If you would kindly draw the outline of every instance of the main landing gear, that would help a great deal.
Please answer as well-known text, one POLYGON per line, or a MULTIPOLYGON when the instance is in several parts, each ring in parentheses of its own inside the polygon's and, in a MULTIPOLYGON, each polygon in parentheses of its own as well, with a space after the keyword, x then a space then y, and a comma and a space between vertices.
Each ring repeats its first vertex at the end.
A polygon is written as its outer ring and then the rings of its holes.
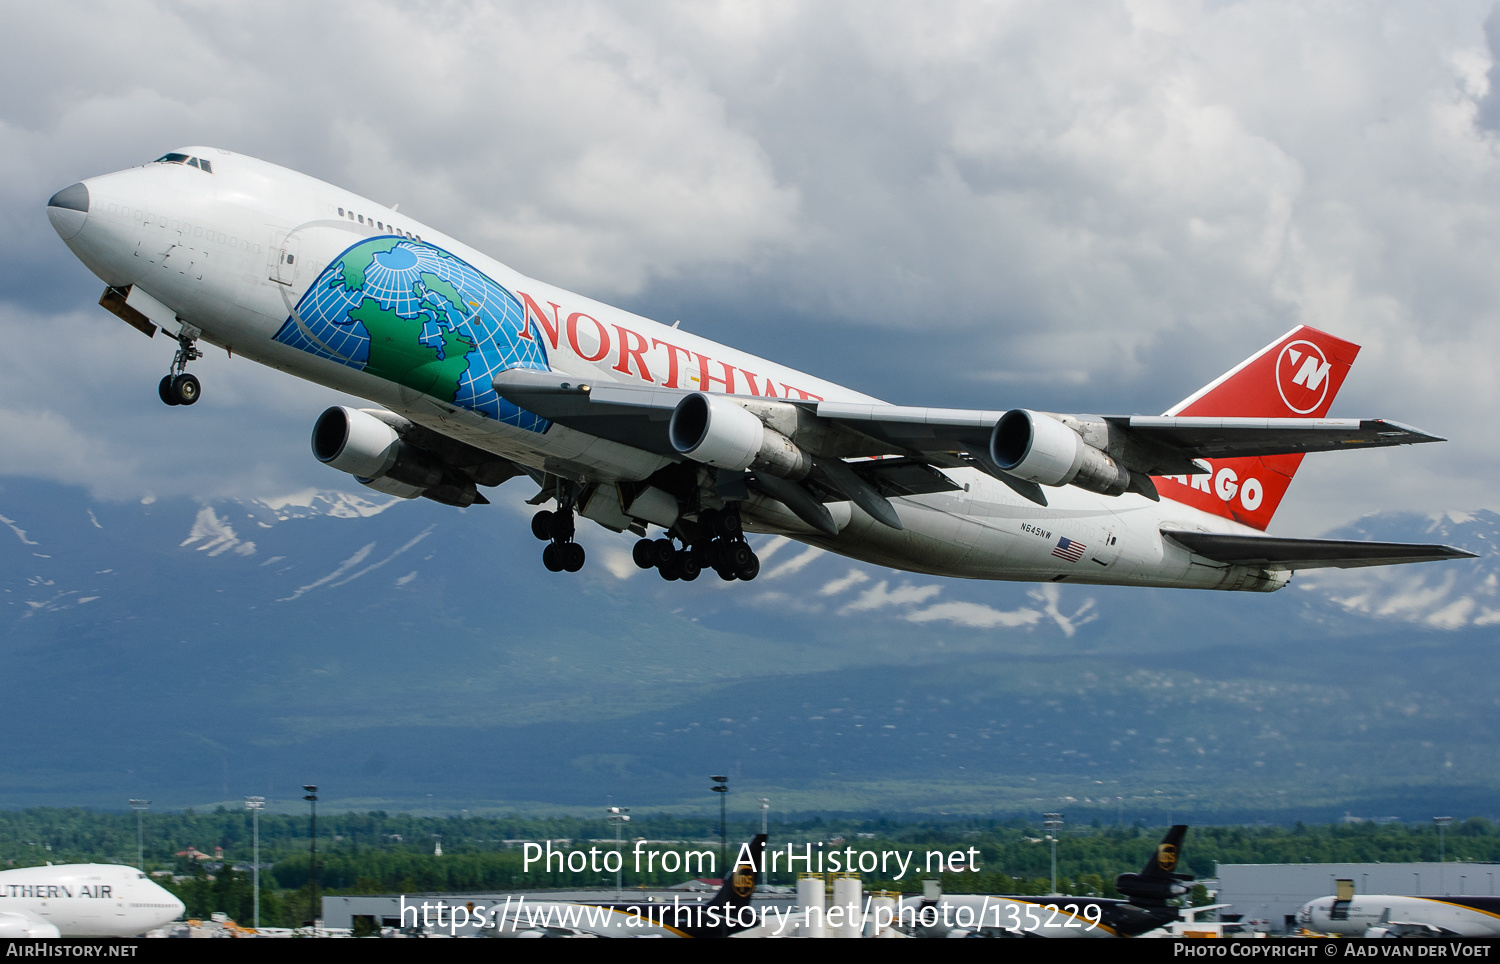
POLYGON ((582 546, 573 541, 576 527, 571 502, 555 511, 541 510, 534 515, 531 522, 532 534, 540 540, 549 542, 542 552, 543 565, 551 572, 577 572, 584 566, 585 552, 582 546))
POLYGON ((754 579, 760 571, 760 561, 744 540, 740 517, 736 507, 731 506, 721 510, 705 510, 699 514, 698 529, 707 536, 677 549, 671 538, 639 540, 634 547, 632 554, 635 564, 642 569, 656 568, 665 580, 694 581, 705 568, 711 568, 725 581, 754 579))
POLYGON ((202 394, 199 379, 185 370, 188 363, 203 357, 203 353, 196 347, 197 338, 201 331, 184 323, 177 338, 179 347, 174 357, 171 372, 162 378, 159 384, 159 397, 168 406, 191 405, 197 402, 202 394))

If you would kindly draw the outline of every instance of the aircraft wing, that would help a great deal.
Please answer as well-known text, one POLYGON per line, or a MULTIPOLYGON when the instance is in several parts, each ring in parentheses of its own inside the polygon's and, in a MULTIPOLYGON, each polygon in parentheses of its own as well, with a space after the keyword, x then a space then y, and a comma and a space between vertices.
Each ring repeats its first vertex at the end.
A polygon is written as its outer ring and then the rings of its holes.
POLYGON ((497 394, 523 409, 572 429, 662 455, 679 458, 668 439, 668 424, 675 406, 691 392, 654 386, 576 378, 557 373, 523 369, 510 369, 494 377, 493 386, 497 394))
MULTIPOLYGON (((1294 454, 1440 441, 1444 439, 1398 423, 1379 419, 1175 417, 1171 416, 1103 416, 1103 420, 1124 438, 1155 456, 1156 471, 1183 467, 1190 475, 1204 471, 1190 464, 1193 459, 1294 454)), ((501 396, 528 410, 569 427, 662 454, 675 455, 667 438, 667 423, 678 401, 696 391, 576 378, 549 372, 514 369, 495 376, 494 387, 501 396)), ((1005 411, 929 408, 816 400, 777 399, 800 407, 819 421, 876 442, 859 453, 865 455, 935 455, 935 464, 957 465, 956 453, 986 453, 992 431, 1005 411)))
MULTIPOLYGON (((1389 446, 1443 440, 1399 423, 1376 419, 1179 417, 1167 416, 1050 416, 1078 431, 1087 444, 1109 453, 1132 472, 1132 490, 1157 498, 1148 476, 1201 474, 1209 470, 1199 459, 1248 457, 1389 446)), ((810 453, 825 458, 904 456, 938 468, 972 467, 988 473, 1036 504, 1047 505, 1042 486, 1001 469, 991 457, 991 435, 1006 412, 898 406, 875 402, 774 399, 799 408, 801 424, 813 426, 825 450, 810 453)), ((678 402, 697 391, 573 377, 553 372, 512 369, 493 378, 496 393, 522 408, 570 428, 673 458, 680 458, 669 440, 669 422, 678 402)))
POLYGON ((1256 566, 1280 570, 1291 570, 1332 567, 1350 568, 1478 557, 1475 553, 1445 545, 1388 543, 1350 540, 1299 539, 1254 535, 1210 533, 1162 529, 1162 534, 1197 554, 1224 564, 1256 566))

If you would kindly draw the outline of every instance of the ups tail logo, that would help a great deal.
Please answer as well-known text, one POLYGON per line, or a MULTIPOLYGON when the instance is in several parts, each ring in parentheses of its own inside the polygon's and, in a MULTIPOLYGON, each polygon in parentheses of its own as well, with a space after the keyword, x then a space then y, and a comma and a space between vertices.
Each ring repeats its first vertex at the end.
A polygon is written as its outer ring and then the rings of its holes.
POLYGON ((741 897, 750 897, 755 888, 755 876, 753 871, 742 865, 735 869, 731 882, 734 893, 741 897))
POLYGON ((1178 853, 1175 845, 1167 843, 1160 843, 1156 852, 1156 862, 1162 870, 1170 873, 1175 869, 1178 859, 1178 853))

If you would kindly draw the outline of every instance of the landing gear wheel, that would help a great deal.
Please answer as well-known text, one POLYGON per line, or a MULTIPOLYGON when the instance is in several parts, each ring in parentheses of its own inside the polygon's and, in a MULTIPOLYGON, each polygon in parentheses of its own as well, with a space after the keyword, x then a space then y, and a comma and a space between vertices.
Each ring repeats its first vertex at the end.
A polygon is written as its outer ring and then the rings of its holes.
POLYGON ((180 404, 173 393, 172 388, 173 376, 169 374, 163 377, 159 384, 159 396, 162 402, 170 406, 175 406, 180 404))
POLYGON ((545 509, 536 513, 531 520, 531 530, 534 537, 541 541, 550 541, 552 537, 551 533, 553 513, 545 509))
POLYGON ((683 581, 693 581, 700 575, 702 567, 692 550, 686 550, 678 555, 677 568, 683 581))
POLYGON ((742 523, 737 511, 726 510, 718 514, 713 521, 713 527, 716 534, 723 538, 732 540, 738 538, 743 532, 742 523))
POLYGON ((544 565, 549 571, 556 572, 561 572, 565 568, 559 546, 554 543, 550 543, 543 549, 542 560, 544 565))
POLYGON ((566 542, 572 539, 576 530, 574 517, 571 510, 560 510, 551 514, 550 536, 556 542, 566 542))
POLYGON ((678 562, 674 554, 673 559, 659 566, 659 572, 663 579, 670 581, 675 581, 681 578, 681 574, 678 562))
POLYGON ((656 564, 654 539, 641 539, 634 546, 632 550, 632 558, 637 567, 643 570, 653 568, 656 564))
POLYGON ((670 539, 663 538, 654 541, 655 560, 654 564, 659 567, 663 567, 671 563, 676 555, 676 551, 670 539))
POLYGON ((717 567, 715 571, 723 581, 735 581, 738 577, 734 571, 726 567, 717 567))
POLYGON ((745 569, 756 558, 752 550, 744 543, 731 543, 724 553, 725 567, 738 573, 745 569))
POLYGON ((559 548, 563 570, 570 572, 578 572, 583 566, 585 562, 585 549, 577 543, 566 543, 559 548))
POLYGON ((753 580, 758 574, 760 570, 760 564, 758 558, 751 552, 748 561, 736 569, 735 573, 739 579, 746 581, 753 580))
POLYGON ((170 390, 178 405, 191 405, 197 402, 201 396, 201 386, 199 380, 193 375, 189 373, 182 373, 172 378, 170 390))

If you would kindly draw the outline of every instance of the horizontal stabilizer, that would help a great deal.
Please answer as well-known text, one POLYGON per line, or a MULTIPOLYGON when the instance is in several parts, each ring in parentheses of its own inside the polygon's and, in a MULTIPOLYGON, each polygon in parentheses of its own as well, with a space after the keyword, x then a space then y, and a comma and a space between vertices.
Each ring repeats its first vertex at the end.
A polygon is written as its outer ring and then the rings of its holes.
POLYGON ((1252 535, 1226 534, 1162 529, 1160 533, 1199 555, 1224 564, 1255 566, 1278 570, 1292 570, 1333 567, 1350 568, 1468 558, 1477 558, 1475 553, 1444 545, 1393 543, 1349 540, 1297 539, 1252 535))
POLYGON ((1445 440, 1394 421, 1379 419, 1187 417, 1179 416, 1106 417, 1109 422, 1125 428, 1133 442, 1160 452, 1161 463, 1151 466, 1152 474, 1193 474, 1197 470, 1186 463, 1195 458, 1215 459, 1349 450, 1441 441, 1445 440), (1173 455, 1185 464, 1171 465, 1173 455))

